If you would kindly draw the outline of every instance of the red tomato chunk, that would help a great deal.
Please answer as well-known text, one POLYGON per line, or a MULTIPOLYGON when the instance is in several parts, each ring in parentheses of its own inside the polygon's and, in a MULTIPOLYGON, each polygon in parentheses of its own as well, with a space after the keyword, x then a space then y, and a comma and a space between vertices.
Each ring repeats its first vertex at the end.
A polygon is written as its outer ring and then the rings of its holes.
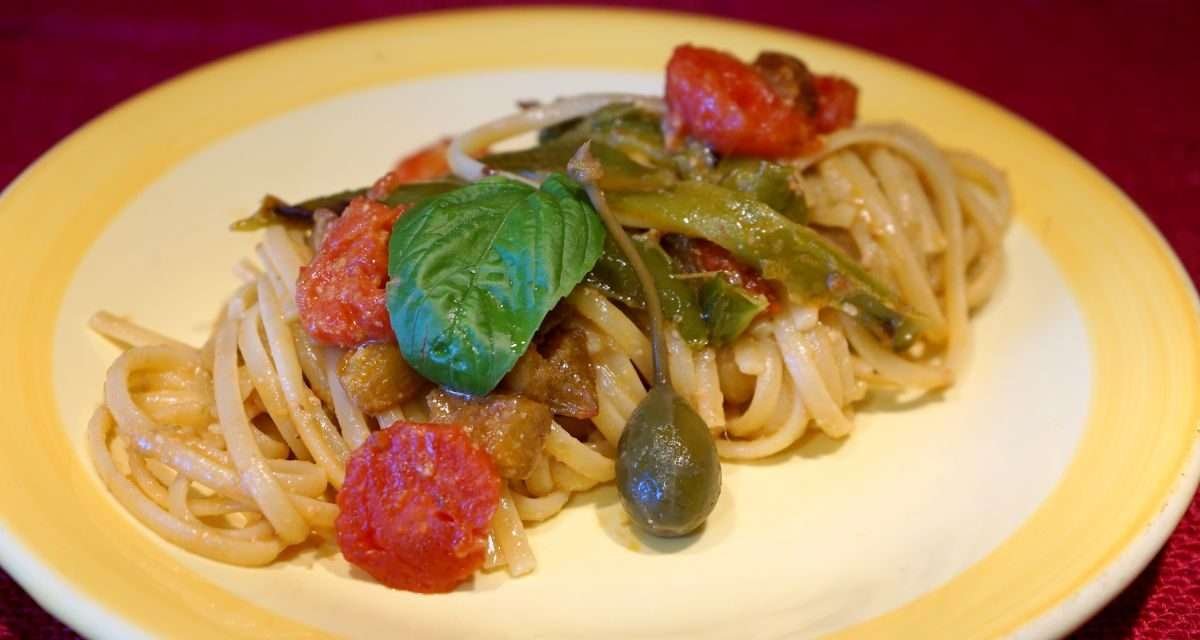
POLYGON ((448 593, 482 567, 490 524, 499 504, 500 478, 489 456, 476 446, 459 426, 399 422, 373 434, 349 459, 345 484, 336 497, 340 511, 336 524, 337 542, 346 559, 389 587, 424 593, 448 593))
POLYGON ((836 77, 811 75, 800 60, 781 54, 763 53, 753 67, 724 52, 682 44, 675 51, 667 66, 666 95, 669 129, 677 136, 692 135, 710 145, 719 153, 771 157, 792 156, 813 150, 820 144, 816 136, 850 124, 854 120, 857 89, 847 81, 836 77))
POLYGON ((692 254, 691 258, 699 269, 708 272, 723 272, 731 276, 734 283, 753 293, 764 296, 770 304, 764 312, 773 315, 782 309, 781 297, 775 288, 755 269, 741 263, 726 249, 709 241, 701 239, 692 239, 688 245, 692 254))
POLYGON ((827 133, 852 125, 856 117, 857 87, 849 81, 839 77, 817 75, 814 79, 818 97, 818 104, 815 124, 819 133, 827 133))
POLYGON ((377 199, 384 199, 397 187, 407 183, 431 181, 448 176, 451 171, 447 156, 450 140, 447 138, 419 150, 400 160, 392 171, 376 181, 369 193, 370 197, 377 199))
POLYGON ((304 329, 316 342, 348 348, 373 340, 390 340, 393 334, 385 304, 385 288, 387 280, 387 248, 393 224, 404 211, 403 207, 392 208, 361 196, 353 201, 333 224, 311 264, 302 267, 297 285, 297 307, 304 329))

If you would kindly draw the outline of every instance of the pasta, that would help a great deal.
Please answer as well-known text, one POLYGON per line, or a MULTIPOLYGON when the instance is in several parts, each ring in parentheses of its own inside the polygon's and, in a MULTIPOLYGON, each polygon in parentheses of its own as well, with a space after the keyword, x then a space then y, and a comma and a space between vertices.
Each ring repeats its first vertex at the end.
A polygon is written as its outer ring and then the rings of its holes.
MULTIPOLYGON (((269 224, 255 255, 233 268, 243 283, 226 301, 205 345, 191 346, 103 311, 92 317, 91 328, 124 348, 104 379, 104 401, 88 426, 88 449, 101 479, 117 501, 149 530, 190 552, 234 565, 265 565, 292 545, 337 534, 339 489, 352 478, 347 466, 374 434, 393 424, 435 419, 438 407, 413 397, 380 410, 366 406, 342 369, 355 348, 324 343, 305 328, 301 281, 330 239, 324 228, 308 232, 269 224)), ((1004 232, 1011 220, 1011 196, 1001 172, 973 154, 943 150, 908 125, 847 126, 828 135, 819 147, 784 159, 791 190, 807 203, 808 224, 854 259, 922 321, 921 331, 907 344, 864 321, 870 310, 858 303, 786 296, 725 344, 696 345, 676 322, 666 331, 666 362, 673 388, 707 425, 722 460, 764 459, 794 446, 813 426, 831 438, 846 437, 853 429, 854 407, 875 389, 935 390, 961 377, 970 350, 969 313, 987 301, 1002 277, 1004 232)), ((514 577, 534 572, 537 563, 524 527, 552 518, 570 505, 570 496, 616 480, 621 436, 655 381, 654 349, 644 313, 587 280, 565 296, 562 328, 582 335, 596 408, 586 420, 554 415, 520 477, 503 478, 480 562, 485 571, 503 567, 514 577)), ((450 142, 446 159, 452 171, 468 182, 499 173, 530 183, 530 173, 493 168, 479 153, 501 138, 586 116, 609 105, 632 102, 657 118, 672 107, 655 98, 605 94, 543 105, 466 133, 450 142)))

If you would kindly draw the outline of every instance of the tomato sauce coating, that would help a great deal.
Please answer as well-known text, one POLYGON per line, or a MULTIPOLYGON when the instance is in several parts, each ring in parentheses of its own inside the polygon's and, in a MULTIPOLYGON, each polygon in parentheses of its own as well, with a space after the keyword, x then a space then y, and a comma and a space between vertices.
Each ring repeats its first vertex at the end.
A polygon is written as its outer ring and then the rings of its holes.
POLYGON ((346 559, 389 587, 424 593, 441 593, 451 591, 483 566, 490 523, 499 505, 500 478, 490 458, 457 426, 400 422, 373 434, 349 459, 345 483, 336 497, 340 512, 335 524, 338 544, 346 559))
POLYGON ((331 228, 313 260, 301 268, 297 286, 296 302, 301 322, 306 332, 319 343, 349 348, 368 341, 393 339, 393 333, 385 304, 385 290, 387 279, 387 248, 393 224, 404 211, 404 207, 393 207, 360 196, 352 201, 331 228))

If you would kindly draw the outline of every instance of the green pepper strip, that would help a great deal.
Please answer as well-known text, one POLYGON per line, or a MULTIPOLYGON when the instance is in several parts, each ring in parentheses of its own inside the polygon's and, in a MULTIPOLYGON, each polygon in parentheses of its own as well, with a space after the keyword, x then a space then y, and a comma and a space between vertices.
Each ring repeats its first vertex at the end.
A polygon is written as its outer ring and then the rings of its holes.
MULTIPOLYGON (((370 189, 365 187, 307 199, 293 206, 272 195, 264 196, 258 208, 254 213, 231 224, 231 231, 252 231, 276 224, 300 228, 306 228, 312 225, 312 213, 321 208, 331 209, 338 213, 353 199, 365 195, 370 189), (296 215, 282 215, 283 210, 294 211, 296 215)), ((460 187, 466 183, 453 178, 439 181, 410 183, 399 186, 381 201, 389 206, 414 205, 426 199, 460 187)))
POLYGON ((730 283, 723 274, 717 274, 704 283, 700 291, 699 297, 704 318, 709 328, 710 341, 716 346, 723 346, 736 340, 759 314, 770 305, 765 296, 752 293, 737 285, 730 283))
POLYGON ((902 307, 896 295, 869 275, 862 267, 808 227, 794 223, 752 197, 715 185, 697 182, 683 182, 670 189, 652 193, 608 193, 609 204, 625 226, 653 229, 707 239, 730 251, 735 257, 757 268, 766 278, 783 282, 792 301, 823 304, 840 303, 854 304, 865 319, 874 321, 894 339, 902 328, 919 329, 922 325, 920 318, 902 307))
POLYGON ((544 130, 538 145, 527 149, 491 154, 480 159, 484 164, 492 168, 535 178, 544 174, 565 170, 568 162, 583 143, 591 141, 590 154, 604 171, 596 184, 601 189, 652 191, 669 186, 675 182, 675 175, 663 162, 665 158, 662 135, 657 123, 657 117, 627 104, 618 104, 605 107, 573 123, 570 127, 544 130), (651 166, 634 161, 634 157, 640 158, 651 166))
POLYGON ((790 167, 759 158, 749 157, 730 156, 722 159, 718 168, 721 175, 719 184, 724 187, 744 193, 766 204, 797 224, 807 223, 808 210, 807 203, 803 195, 796 192, 791 185, 792 175, 795 170, 790 167))
POLYGON ((394 207, 402 205, 415 205, 429 198, 449 192, 464 186, 465 182, 455 179, 448 179, 436 181, 411 183, 400 185, 380 201, 389 206, 394 207))
MULTIPOLYGON (((655 241, 645 237, 632 237, 633 245, 641 257, 657 288, 665 316, 674 323, 681 336, 692 349, 701 349, 707 345, 709 331, 704 320, 695 289, 676 275, 680 274, 666 253, 655 241)), ((630 307, 640 309, 645 308, 645 300, 635 271, 610 234, 606 237, 603 255, 588 276, 587 282, 608 296, 630 307)))
POLYGON ((299 228, 306 228, 312 224, 312 214, 318 209, 324 208, 340 210, 351 200, 366 193, 366 187, 308 199, 295 205, 290 205, 274 195, 264 196, 255 212, 248 216, 233 222, 230 227, 232 231, 253 231, 277 224, 299 228))
POLYGON ((589 153, 589 144, 585 143, 567 165, 571 177, 583 185, 589 198, 608 231, 609 236, 629 261, 643 290, 643 295, 650 321, 654 386, 667 388, 667 393, 674 394, 671 382, 665 342, 663 335, 664 315, 654 280, 631 239, 621 226, 607 204, 604 192, 596 186, 596 180, 602 177, 603 169, 589 153))

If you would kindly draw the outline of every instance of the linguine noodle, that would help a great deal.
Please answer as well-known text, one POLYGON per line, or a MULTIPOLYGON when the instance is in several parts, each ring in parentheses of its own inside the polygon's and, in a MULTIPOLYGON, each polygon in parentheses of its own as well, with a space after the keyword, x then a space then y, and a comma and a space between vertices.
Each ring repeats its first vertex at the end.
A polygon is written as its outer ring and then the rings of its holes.
MULTIPOLYGON (((345 479, 347 458, 373 431, 399 420, 428 418, 420 401, 371 416, 355 407, 336 374, 342 349, 317 345, 299 328, 295 299, 299 270, 314 254, 301 233, 269 226, 256 252, 258 264, 243 260, 234 270, 244 282, 223 305, 212 334, 201 347, 190 346, 102 311, 92 317, 91 328, 125 348, 107 371, 103 402, 88 425, 88 449, 99 475, 119 503, 163 539, 207 558, 239 565, 267 565, 288 547, 330 535, 338 510, 333 498, 345 479)), ((969 313, 992 296, 1003 271, 1002 238, 1011 218, 1011 198, 1004 177, 988 163, 967 153, 940 150, 923 135, 904 125, 867 125, 830 134, 819 153, 794 160, 795 184, 811 204, 811 221, 842 245, 928 323, 916 345, 898 353, 854 320, 855 308, 820 308, 787 302, 778 314, 759 320, 731 345, 692 350, 674 330, 668 333, 668 363, 676 389, 709 425, 720 456, 729 461, 761 459, 788 449, 813 427, 836 439, 853 431, 854 408, 873 389, 933 390, 953 384, 970 352, 969 313)), ((531 572, 537 564, 524 526, 552 518, 567 506, 572 495, 613 481, 616 443, 652 379, 650 339, 632 316, 594 289, 581 285, 567 298, 574 325, 585 331, 600 408, 583 438, 554 423, 528 478, 506 481, 492 525, 485 568, 505 567, 514 577, 531 572)), ((487 171, 470 155, 499 139, 578 116, 626 96, 603 95, 550 103, 474 130, 450 144, 450 165, 465 179, 477 179, 487 171)))

